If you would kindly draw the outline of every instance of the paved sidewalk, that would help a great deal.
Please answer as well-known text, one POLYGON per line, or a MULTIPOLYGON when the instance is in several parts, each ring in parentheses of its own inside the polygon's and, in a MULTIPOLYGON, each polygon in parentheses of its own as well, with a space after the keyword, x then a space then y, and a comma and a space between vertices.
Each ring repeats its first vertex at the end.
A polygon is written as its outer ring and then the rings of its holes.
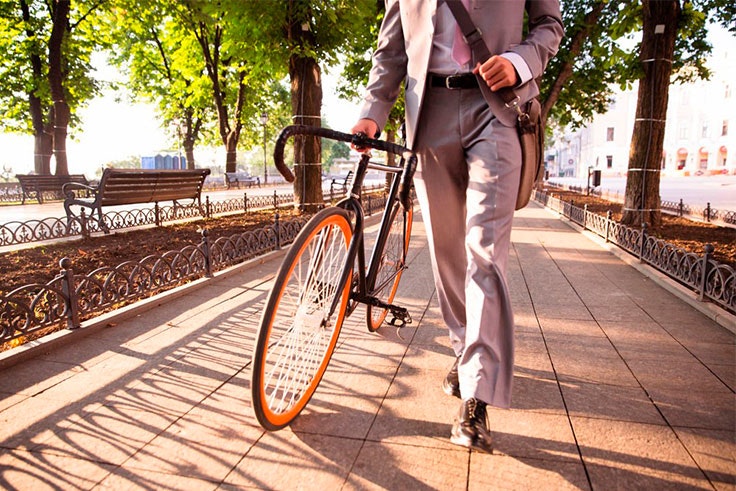
POLYGON ((280 262, 280 254, 257 260, 228 274, 149 303, 150 310, 131 309, 133 318, 109 317, 102 327, 85 327, 89 334, 0 371, 0 488, 7 489, 392 489, 736 489, 736 337, 534 203, 516 215, 509 272, 517 325, 516 373, 513 409, 489 411, 496 444, 493 455, 476 454, 449 444, 450 424, 459 402, 443 393, 439 385, 453 359, 434 295, 423 223, 415 223, 410 268, 403 277, 397 302, 409 308, 415 323, 399 331, 389 326, 372 335, 365 328, 361 308, 346 322, 338 349, 312 402, 291 427, 271 434, 258 427, 250 405, 249 366, 254 334, 269 284, 280 262))

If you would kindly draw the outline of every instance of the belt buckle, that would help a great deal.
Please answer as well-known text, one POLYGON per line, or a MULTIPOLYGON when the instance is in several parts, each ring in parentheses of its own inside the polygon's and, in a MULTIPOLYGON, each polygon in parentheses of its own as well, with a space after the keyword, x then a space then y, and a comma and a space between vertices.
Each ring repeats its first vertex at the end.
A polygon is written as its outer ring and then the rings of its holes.
POLYGON ((457 75, 448 75, 445 79, 445 87, 448 89, 452 90, 457 89, 457 86, 453 85, 452 81, 456 80, 460 77, 457 75))

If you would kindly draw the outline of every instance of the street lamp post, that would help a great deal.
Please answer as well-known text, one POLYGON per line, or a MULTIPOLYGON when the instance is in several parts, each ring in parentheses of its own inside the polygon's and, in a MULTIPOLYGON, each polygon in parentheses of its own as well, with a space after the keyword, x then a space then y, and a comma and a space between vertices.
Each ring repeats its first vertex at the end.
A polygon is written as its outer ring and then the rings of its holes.
POLYGON ((268 116, 267 112, 262 112, 260 119, 263 126, 263 141, 264 163, 264 185, 268 183, 267 160, 267 151, 266 147, 267 141, 266 128, 266 124, 268 120, 268 116))

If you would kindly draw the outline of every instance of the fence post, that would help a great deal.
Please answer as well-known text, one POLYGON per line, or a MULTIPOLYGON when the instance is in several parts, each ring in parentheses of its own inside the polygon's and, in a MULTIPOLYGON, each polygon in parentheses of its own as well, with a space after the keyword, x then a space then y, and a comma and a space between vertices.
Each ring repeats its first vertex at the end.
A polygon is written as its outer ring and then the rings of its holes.
POLYGON ((708 273, 709 273, 710 261, 712 257, 714 250, 714 246, 711 244, 705 244, 705 252, 702 261, 703 261, 701 278, 699 292, 699 301, 705 301, 705 295, 708 273))
MULTIPOLYGON (((155 224, 156 226, 160 226, 160 210, 158 202, 155 202, 154 204, 155 224)), ((176 218, 176 209, 174 206, 174 218, 176 218)))
POLYGON ((247 192, 244 192, 244 198, 243 196, 244 206, 244 214, 247 214, 248 212, 248 199, 247 192))
POLYGON ((647 231, 648 226, 645 221, 641 225, 642 229, 641 234, 641 240, 640 245, 639 256, 640 262, 644 262, 644 253, 646 241, 647 231))
POLYGON ((88 223, 86 214, 83 208, 80 211, 80 219, 81 233, 83 238, 88 239, 90 236, 90 232, 88 227, 88 223))
POLYGON ((207 218, 211 218, 211 205, 209 195, 207 195, 205 199, 205 217, 207 218))
POLYGON ((681 218, 684 214, 684 205, 682 197, 679 201, 678 213, 681 218))
POLYGON ((206 228, 201 231, 202 239, 202 248, 204 253, 205 269, 205 273, 207 277, 212 277, 212 261, 211 250, 208 237, 210 232, 206 228))
POLYGON ((709 201, 706 206, 705 215, 706 213, 706 221, 709 222, 711 221, 711 204, 709 201))
POLYGON ((62 289, 65 298, 66 305, 67 329, 75 329, 81 326, 80 325, 77 299, 76 297, 74 285, 74 277, 71 259, 64 257, 59 262, 59 264, 62 269, 61 274, 63 276, 62 289))
POLYGON ((612 212, 613 211, 609 210, 606 212, 606 216, 605 237, 605 242, 608 243, 609 239, 610 227, 612 219, 612 212))
POLYGON ((584 208, 583 221, 583 229, 586 230, 587 230, 587 222, 588 208, 588 204, 585 204, 583 210, 584 208))
POLYGON ((280 250, 281 246, 280 241, 280 229, 279 216, 278 211, 276 214, 275 212, 274 223, 274 227, 276 243, 276 250, 280 250))

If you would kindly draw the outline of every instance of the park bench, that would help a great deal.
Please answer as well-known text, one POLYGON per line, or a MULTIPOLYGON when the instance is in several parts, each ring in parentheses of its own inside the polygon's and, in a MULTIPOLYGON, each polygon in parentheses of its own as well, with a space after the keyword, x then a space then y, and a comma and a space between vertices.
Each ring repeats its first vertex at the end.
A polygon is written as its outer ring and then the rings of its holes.
POLYGON ((225 172, 225 182, 228 189, 236 185, 239 189, 243 183, 247 187, 251 187, 255 185, 260 187, 260 178, 252 176, 246 173, 232 172, 225 172))
POLYGON ((85 208, 90 208, 90 214, 98 223, 101 229, 108 233, 109 229, 103 218, 102 207, 110 206, 171 201, 178 207, 178 200, 191 199, 193 204, 197 204, 202 214, 201 193, 206 176, 210 174, 210 169, 159 170, 147 169, 126 169, 106 168, 97 187, 73 183, 63 185, 63 191, 66 196, 64 206, 69 222, 76 217, 71 207, 76 205, 85 208), (80 190, 87 190, 90 194, 91 199, 82 199, 75 195, 80 190))
POLYGON ((57 198, 63 197, 62 186, 68 183, 75 183, 89 186, 89 182, 83 174, 59 175, 17 174, 16 177, 20 183, 22 196, 22 204, 25 204, 25 199, 36 199, 40 205, 43 203, 44 192, 57 198))
POLYGON ((336 189, 342 192, 347 192, 347 186, 351 179, 353 174, 353 170, 350 170, 347 175, 341 178, 333 178, 330 185, 330 193, 332 194, 336 189))

